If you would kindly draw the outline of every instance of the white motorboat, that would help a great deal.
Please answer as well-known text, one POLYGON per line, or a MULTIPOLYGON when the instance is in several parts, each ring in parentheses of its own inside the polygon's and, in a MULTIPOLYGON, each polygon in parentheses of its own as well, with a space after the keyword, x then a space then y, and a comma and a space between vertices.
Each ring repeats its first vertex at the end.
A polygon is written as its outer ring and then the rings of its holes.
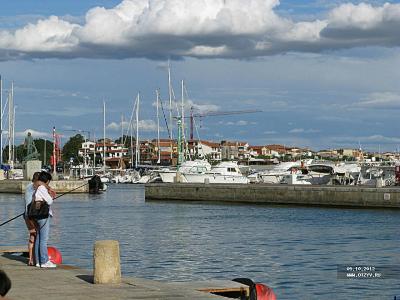
MULTIPOLYGON (((186 161, 178 168, 180 169, 167 169, 169 168, 159 170, 158 173, 161 178, 162 181, 166 183, 173 183, 178 172, 183 175, 188 174, 197 174, 206 172, 211 170, 211 165, 205 160, 195 160, 191 161, 186 161)), ((180 176, 184 183, 186 181, 184 176, 180 176)))
POLYGON ((232 183, 245 184, 249 183, 249 179, 243 175, 239 169, 237 162, 221 162, 216 166, 211 169, 211 171, 207 171, 202 173, 189 173, 183 174, 183 178, 184 177, 188 183, 232 183))
POLYGON ((137 183, 140 179, 140 175, 138 171, 134 170, 126 170, 125 173, 115 175, 112 179, 112 182, 117 183, 137 183))
POLYGON ((311 185, 310 179, 310 175, 291 173, 293 174, 285 175, 283 178, 283 179, 282 183, 296 185, 311 185))
POLYGON ((373 166, 368 168, 363 172, 360 171, 357 182, 358 185, 371 186, 377 187, 390 186, 395 184, 396 180, 394 172, 390 172, 390 170, 386 169, 385 171, 382 167, 378 166, 373 166))
POLYGON ((353 163, 338 163, 323 161, 325 162, 316 162, 309 165, 307 167, 302 174, 298 174, 298 179, 295 180, 298 182, 302 182, 306 181, 314 185, 354 185, 359 174, 361 169, 357 164, 353 163))
POLYGON ((277 184, 282 183, 285 177, 294 173, 302 173, 298 170, 302 167, 302 163, 301 161, 298 161, 294 162, 283 162, 277 165, 272 169, 263 171, 263 172, 258 173, 260 178, 261 178, 261 182, 271 184, 277 184))
POLYGON ((332 162, 319 162, 317 163, 313 163, 307 167, 307 173, 310 183, 314 185, 324 185, 328 184, 331 180, 332 177, 335 173, 335 164, 332 162))

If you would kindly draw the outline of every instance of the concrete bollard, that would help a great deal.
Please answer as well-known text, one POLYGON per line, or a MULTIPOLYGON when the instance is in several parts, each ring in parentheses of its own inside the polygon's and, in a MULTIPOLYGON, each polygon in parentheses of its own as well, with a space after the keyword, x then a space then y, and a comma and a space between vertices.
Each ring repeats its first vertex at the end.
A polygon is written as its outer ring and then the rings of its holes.
POLYGON ((93 261, 93 266, 94 284, 105 284, 112 283, 114 284, 122 282, 121 281, 120 254, 118 241, 112 240, 105 240, 101 241, 96 241, 94 246, 93 261))

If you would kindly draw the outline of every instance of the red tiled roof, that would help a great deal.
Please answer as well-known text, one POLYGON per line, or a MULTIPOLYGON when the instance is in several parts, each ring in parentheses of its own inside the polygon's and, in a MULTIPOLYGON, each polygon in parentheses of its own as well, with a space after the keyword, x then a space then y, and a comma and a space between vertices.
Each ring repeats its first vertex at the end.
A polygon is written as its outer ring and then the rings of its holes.
POLYGON ((262 150, 260 149, 265 148, 265 146, 249 146, 249 149, 258 150, 262 150))
POLYGON ((201 140, 200 142, 199 140, 199 143, 209 146, 209 147, 218 148, 221 146, 220 144, 215 142, 205 141, 201 140))
POLYGON ((287 148, 285 146, 277 144, 273 144, 265 146, 267 148, 271 150, 280 151, 278 150, 282 151, 285 151, 287 148))
POLYGON ((221 146, 244 146, 248 143, 245 142, 233 141, 226 141, 223 143, 221 143, 221 146))

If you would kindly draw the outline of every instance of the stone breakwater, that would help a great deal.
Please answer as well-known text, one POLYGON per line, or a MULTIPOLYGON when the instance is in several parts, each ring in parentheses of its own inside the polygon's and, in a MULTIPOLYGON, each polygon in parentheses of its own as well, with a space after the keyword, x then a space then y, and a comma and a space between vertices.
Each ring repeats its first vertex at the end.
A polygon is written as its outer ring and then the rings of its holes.
POLYGON ((145 196, 146 200, 175 201, 196 201, 242 203, 269 204, 309 205, 326 206, 360 207, 365 208, 400 208, 400 188, 396 187, 386 188, 378 188, 355 186, 320 186, 286 185, 248 184, 249 185, 229 184, 198 184, 176 183, 169 184, 163 183, 152 183, 145 186, 145 196))

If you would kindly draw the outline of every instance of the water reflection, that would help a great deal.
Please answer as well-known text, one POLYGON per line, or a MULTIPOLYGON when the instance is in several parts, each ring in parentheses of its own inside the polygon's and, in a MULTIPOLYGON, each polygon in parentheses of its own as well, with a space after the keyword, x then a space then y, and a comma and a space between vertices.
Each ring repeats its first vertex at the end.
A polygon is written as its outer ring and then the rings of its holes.
MULTIPOLYGON (((340 280, 336 278, 336 264, 400 265, 398 228, 400 224, 399 211, 381 210, 333 209, 278 206, 220 205, 180 202, 144 202, 144 192, 143 187, 120 185, 101 195, 67 195, 57 200, 54 209, 50 243, 62 251, 65 263, 91 268, 93 242, 100 239, 116 239, 120 241, 123 274, 154 279, 179 281, 208 279, 212 278, 229 279, 240 276, 249 277, 269 284, 276 290, 281 299, 316 299, 329 298, 334 292, 337 299, 362 299, 366 298, 393 299, 393 295, 398 294, 397 280, 366 280, 360 281, 340 280)), ((25 243, 27 234, 23 220, 19 219, 0 229, 0 245, 19 245, 25 243)), ((2 221, 23 212, 23 201, 20 195, 0 195, 0 217, 2 221)))

